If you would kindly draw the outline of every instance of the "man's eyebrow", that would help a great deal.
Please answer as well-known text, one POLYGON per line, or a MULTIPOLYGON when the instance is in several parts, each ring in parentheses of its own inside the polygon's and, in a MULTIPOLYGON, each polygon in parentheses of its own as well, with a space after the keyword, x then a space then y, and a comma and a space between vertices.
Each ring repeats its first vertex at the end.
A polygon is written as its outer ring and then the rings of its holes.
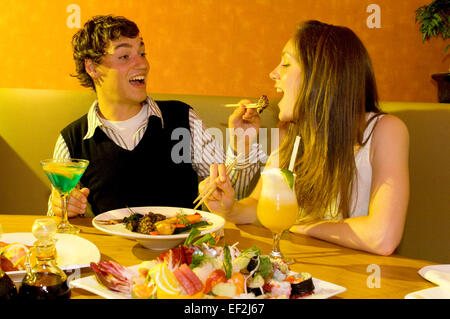
POLYGON ((133 47, 129 44, 127 43, 121 43, 117 45, 113 48, 116 50, 119 48, 124 47, 130 48, 133 47))
MULTIPOLYGON (((121 43, 117 45, 113 48, 116 50, 119 48, 123 47, 130 48, 132 47, 132 45, 128 43, 121 43)), ((141 47, 145 46, 145 45, 142 38, 141 37, 140 46, 141 47)))

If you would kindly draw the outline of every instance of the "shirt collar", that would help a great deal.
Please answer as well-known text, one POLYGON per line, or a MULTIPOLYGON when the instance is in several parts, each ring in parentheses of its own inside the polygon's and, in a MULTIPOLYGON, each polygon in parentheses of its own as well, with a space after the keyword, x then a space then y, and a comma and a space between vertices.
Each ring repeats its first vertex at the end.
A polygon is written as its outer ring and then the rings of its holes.
MULTIPOLYGON (((98 103, 97 98, 92 104, 89 110, 87 115, 88 125, 88 129, 86 134, 83 139, 85 140, 91 138, 94 134, 97 127, 101 128, 105 126, 102 121, 99 114, 98 103)), ((143 106, 147 108, 147 126, 148 122, 148 119, 153 115, 161 119, 162 127, 164 127, 164 123, 161 111, 159 107, 155 101, 151 98, 147 96, 146 100, 143 106)))

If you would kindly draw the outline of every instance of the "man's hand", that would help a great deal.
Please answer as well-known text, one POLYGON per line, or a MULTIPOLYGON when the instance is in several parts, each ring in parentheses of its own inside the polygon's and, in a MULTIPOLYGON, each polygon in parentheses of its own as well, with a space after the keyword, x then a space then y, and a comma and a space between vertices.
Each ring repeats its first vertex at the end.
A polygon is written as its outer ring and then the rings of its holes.
MULTIPOLYGON (((68 204, 68 217, 75 217, 83 214, 86 212, 87 202, 87 198, 89 194, 90 190, 87 188, 78 189, 74 188, 70 194, 68 204)), ((53 188, 52 195, 52 211, 55 216, 62 216, 62 207, 63 205, 62 200, 57 190, 53 188)))

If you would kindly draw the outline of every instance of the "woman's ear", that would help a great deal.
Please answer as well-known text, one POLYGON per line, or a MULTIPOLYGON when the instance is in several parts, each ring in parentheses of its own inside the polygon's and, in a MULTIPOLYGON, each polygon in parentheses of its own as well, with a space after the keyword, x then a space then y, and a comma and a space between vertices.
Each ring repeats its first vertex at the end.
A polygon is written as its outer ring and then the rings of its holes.
POLYGON ((86 72, 90 75, 91 78, 95 80, 96 79, 99 77, 99 73, 96 68, 96 64, 90 59, 85 59, 84 63, 85 65, 86 72))

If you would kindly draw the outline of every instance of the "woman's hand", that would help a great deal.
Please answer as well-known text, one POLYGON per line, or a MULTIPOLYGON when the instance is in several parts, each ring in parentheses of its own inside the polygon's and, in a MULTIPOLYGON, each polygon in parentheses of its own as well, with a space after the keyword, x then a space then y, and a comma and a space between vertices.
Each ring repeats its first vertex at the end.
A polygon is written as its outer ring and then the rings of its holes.
POLYGON ((228 126, 231 131, 232 141, 231 145, 233 149, 236 153, 242 153, 246 155, 249 153, 251 145, 257 140, 259 129, 261 125, 261 119, 256 109, 245 108, 245 105, 251 103, 248 99, 239 101, 240 106, 235 109, 233 113, 229 117, 228 122, 228 126))
MULTIPOLYGON (((74 188, 70 194, 68 204, 68 217, 75 217, 79 215, 85 214, 87 205, 87 198, 89 194, 90 190, 87 188, 78 189, 74 188)), ((55 216, 62 216, 62 200, 57 190, 53 188, 52 195, 52 201, 51 199, 52 207, 52 211, 55 216)))
POLYGON ((210 211, 217 214, 224 216, 232 210, 234 202, 235 192, 233 188, 230 180, 226 173, 226 166, 223 164, 212 164, 210 167, 210 176, 204 180, 199 184, 199 193, 200 193, 213 182, 215 181, 216 185, 216 189, 204 202, 210 211))

